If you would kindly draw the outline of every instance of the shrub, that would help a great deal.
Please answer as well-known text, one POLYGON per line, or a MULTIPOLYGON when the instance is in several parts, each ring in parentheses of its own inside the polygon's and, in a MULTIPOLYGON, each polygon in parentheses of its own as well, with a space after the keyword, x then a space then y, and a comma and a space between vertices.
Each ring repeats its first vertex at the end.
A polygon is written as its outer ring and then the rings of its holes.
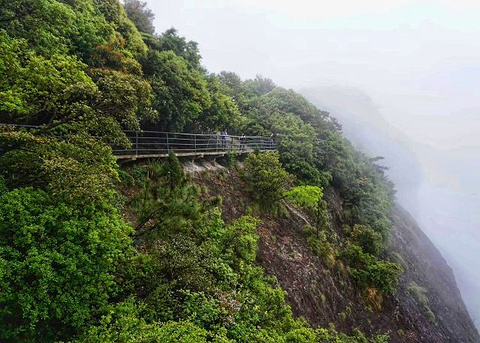
POLYGON ((355 224, 350 234, 350 241, 355 244, 362 248, 363 252, 374 255, 374 256, 378 256, 382 249, 382 235, 367 226, 355 224))
POLYGON ((315 186, 299 186, 290 190, 287 194, 287 199, 297 206, 301 207, 306 210, 314 222, 314 225, 317 231, 317 235, 319 235, 320 231, 329 228, 329 217, 327 209, 327 203, 323 199, 323 189, 315 186))
POLYGON ((364 252, 360 246, 351 243, 342 254, 349 266, 349 272, 356 283, 361 290, 365 290, 369 288, 375 288, 384 294, 391 294, 395 292, 396 287, 398 284, 398 275, 404 271, 397 265, 390 262, 377 259, 375 256, 364 252))
POLYGON ((322 262, 329 268, 333 268, 336 263, 336 255, 335 250, 331 243, 327 239, 326 235, 324 231, 319 232, 318 234, 317 230, 309 226, 304 228, 304 233, 307 237, 307 241, 308 245, 315 255, 321 258, 322 262))

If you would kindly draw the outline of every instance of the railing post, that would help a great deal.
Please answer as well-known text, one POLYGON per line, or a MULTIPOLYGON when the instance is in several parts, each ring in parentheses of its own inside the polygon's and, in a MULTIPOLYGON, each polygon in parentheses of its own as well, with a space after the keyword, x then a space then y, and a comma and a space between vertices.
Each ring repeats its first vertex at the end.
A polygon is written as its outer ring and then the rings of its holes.
POLYGON ((169 153, 169 136, 167 131, 166 133, 166 140, 167 154, 169 153))
POLYGON ((194 133, 194 151, 197 152, 196 137, 197 137, 194 133))
POLYGON ((135 157, 138 157, 138 131, 135 131, 135 157))

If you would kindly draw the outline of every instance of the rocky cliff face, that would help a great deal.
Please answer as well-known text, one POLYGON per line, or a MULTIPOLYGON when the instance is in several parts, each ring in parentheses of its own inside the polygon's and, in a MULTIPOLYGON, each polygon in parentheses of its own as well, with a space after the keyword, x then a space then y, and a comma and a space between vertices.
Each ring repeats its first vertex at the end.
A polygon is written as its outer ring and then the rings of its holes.
POLYGON ((392 210, 392 218, 394 222, 394 229, 392 237, 391 250, 399 254, 403 260, 405 271, 401 277, 400 285, 396 296, 400 305, 400 309, 405 321, 411 328, 411 332, 415 334, 415 339, 420 342, 480 342, 480 337, 467 311, 456 284, 453 272, 439 252, 428 238, 421 230, 410 214, 398 205, 392 210), (418 299, 418 287, 423 288, 424 300, 418 299))
MULTIPOLYGON (((469 316, 459 292, 452 272, 441 255, 407 212, 398 206, 393 209, 391 215, 394 225, 390 247, 386 255, 405 269, 395 296, 384 299, 381 310, 371 310, 372 306, 355 288, 344 265, 339 260, 328 266, 318 257, 313 254, 302 231, 308 220, 305 214, 287 205, 287 216, 262 215, 259 229, 260 239, 258 262, 268 274, 276 277, 280 286, 288 293, 287 299, 296 316, 304 316, 312 326, 324 327, 334 324, 337 329, 349 333, 356 327, 367 334, 390 332, 391 342, 445 343, 449 342, 475 343, 480 342, 480 338, 469 316)), ((244 185, 236 173, 223 170, 204 173, 194 173, 194 181, 206 187, 210 195, 221 194, 223 199, 223 209, 227 221, 241 216, 250 204, 244 185)), ((328 189, 325 195, 329 205, 332 219, 332 234, 342 241, 342 201, 333 189, 328 189)))

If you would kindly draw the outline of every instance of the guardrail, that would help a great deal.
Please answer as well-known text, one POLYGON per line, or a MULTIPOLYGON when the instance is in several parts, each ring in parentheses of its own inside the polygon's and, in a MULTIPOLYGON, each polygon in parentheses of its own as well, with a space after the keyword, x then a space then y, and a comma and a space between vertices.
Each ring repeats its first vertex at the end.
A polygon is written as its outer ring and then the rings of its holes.
MULTIPOLYGON (((216 134, 180 133, 176 132, 144 131, 125 130, 123 131, 132 144, 131 148, 126 148, 118 146, 112 146, 114 154, 118 159, 129 159, 155 157, 162 157, 168 155, 171 151, 180 156, 214 155, 218 155, 230 153, 247 153, 255 150, 264 151, 273 151, 277 149, 277 144, 272 138, 263 136, 244 136, 232 135, 224 136, 216 134)), ((14 126, 29 129, 37 129, 42 127, 40 126, 30 125, 4 124, 0 125, 14 126)))
POLYGON ((170 152, 174 152, 180 156, 209 155, 215 155, 233 152, 238 153, 245 153, 253 151, 257 149, 260 151, 272 151, 277 149, 277 145, 275 141, 269 137, 257 136, 239 136, 233 135, 223 136, 215 134, 178 133, 174 132, 145 131, 124 131, 132 144, 132 148, 113 147, 114 154, 119 158, 128 158, 151 157, 167 155, 170 152))

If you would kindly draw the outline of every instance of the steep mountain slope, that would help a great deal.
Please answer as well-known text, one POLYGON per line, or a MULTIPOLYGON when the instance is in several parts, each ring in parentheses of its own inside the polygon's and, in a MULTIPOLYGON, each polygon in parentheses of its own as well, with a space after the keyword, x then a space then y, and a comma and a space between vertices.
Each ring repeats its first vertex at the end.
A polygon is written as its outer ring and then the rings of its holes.
POLYGON ((417 333, 416 339, 422 342, 480 342, 480 337, 472 322, 461 296, 452 271, 438 250, 421 230, 411 215, 397 204, 392 212, 392 218, 394 222, 391 249, 399 253, 405 261, 405 271, 401 278, 400 286, 397 295, 406 319, 417 333), (412 296, 415 291, 413 282, 423 288, 427 301, 422 304, 412 296), (416 312, 417 305, 424 306, 425 311, 416 312), (428 308, 430 308, 434 316, 428 314, 428 308))
MULTIPOLYGON (((415 249, 411 253, 402 245, 393 253, 389 247, 396 220, 391 214, 395 190, 378 161, 358 151, 345 139, 336 120, 294 91, 276 86, 269 78, 242 79, 233 72, 210 73, 202 66, 197 44, 179 36, 173 28, 161 34, 152 33, 152 14, 142 1, 97 0, 15 0, 4 2, 0 14, 0 200, 0 324, 0 342, 52 342, 273 343, 380 343, 404 341, 447 342, 457 339, 472 342, 476 337, 461 303, 448 270, 434 254, 426 255, 415 249), (175 153, 177 146, 163 145, 169 153, 165 159, 118 164, 112 148, 129 148, 131 143, 124 130, 180 131, 189 133, 227 131, 231 135, 266 136, 276 140, 278 151, 249 153, 238 175, 234 168, 194 175, 194 180, 205 188, 191 183, 175 153), (432 275, 416 266, 427 259, 442 273, 432 275), (444 301, 445 294, 452 296, 452 302, 444 301), (395 296, 400 277, 400 294, 395 296)), ((416 246, 399 222, 400 232, 408 249, 416 246)), ((236 157, 229 154, 227 160, 231 168, 236 157)), ((156 151, 163 151, 160 143, 155 143, 156 151)))
POLYGON ((301 91, 308 99, 321 108, 330 111, 341 124, 343 133, 357 148, 370 156, 384 156, 383 164, 390 168, 387 173, 397 187, 397 201, 412 214, 423 230, 439 249, 453 270, 460 290, 471 316, 476 319, 477 329, 480 329, 480 296, 480 273, 472 273, 476 265, 480 235, 478 231, 479 183, 475 174, 479 167, 477 156, 480 154, 478 144, 472 143, 473 132, 477 131, 478 119, 469 112, 476 109, 440 109, 438 115, 417 112, 415 104, 408 104, 414 113, 405 113, 405 116, 387 112, 379 103, 389 101, 377 95, 373 101, 365 92, 355 88, 328 86, 307 88, 301 91))
MULTIPOLYGON (((466 342, 474 343, 480 342, 480 338, 464 305, 451 270, 438 251, 423 233, 410 215, 397 204, 390 214, 394 224, 390 246, 386 254, 402 266, 405 271, 400 277, 398 290, 394 297, 385 299, 381 310, 372 310, 368 301, 358 292, 340 261, 334 268, 329 268, 309 247, 302 229, 309 223, 308 216, 301 211, 287 204, 288 212, 287 217, 262 215, 259 231, 260 239, 257 263, 263 267, 268 275, 275 276, 280 286, 288 293, 287 300, 296 316, 304 316, 312 326, 324 327, 333 323, 340 331, 351 332, 355 327, 368 334, 389 332, 391 342, 445 343, 466 342), (423 295, 426 300, 417 299, 423 295)), ((236 172, 231 170, 227 177, 224 170, 216 173, 193 173, 194 181, 207 188, 209 194, 222 194, 223 201, 222 208, 226 220, 231 221, 241 215, 252 202, 245 190, 245 185, 236 172)), ((334 189, 330 188, 325 194, 333 224, 331 235, 343 236, 342 200, 334 189)))

